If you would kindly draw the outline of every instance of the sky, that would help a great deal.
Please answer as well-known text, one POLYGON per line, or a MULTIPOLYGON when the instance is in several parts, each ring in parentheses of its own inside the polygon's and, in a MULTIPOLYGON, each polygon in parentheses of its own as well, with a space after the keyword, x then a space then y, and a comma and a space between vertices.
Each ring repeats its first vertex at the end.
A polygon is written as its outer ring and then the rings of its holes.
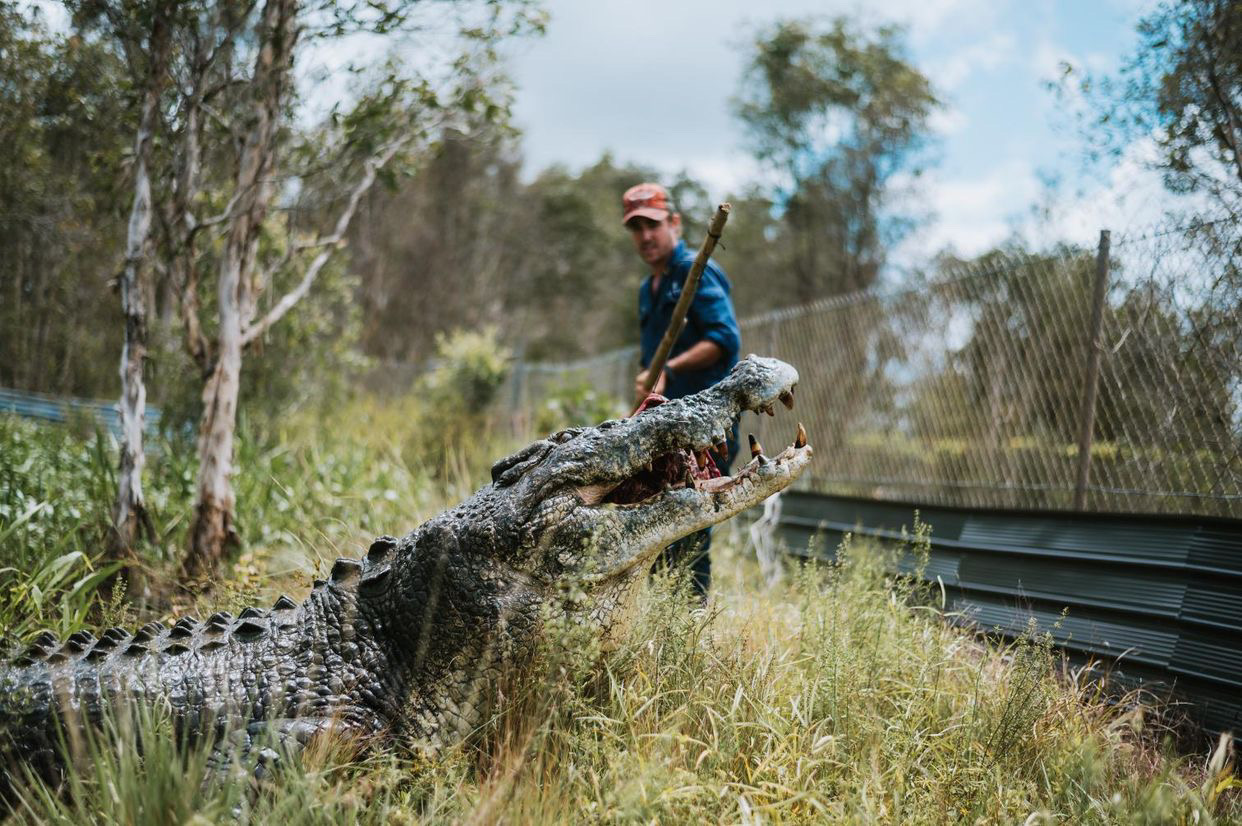
POLYGON ((912 207, 933 217, 896 255, 911 261, 948 247, 968 256, 985 250, 1016 231, 1029 236, 1067 236, 1091 245, 1101 227, 1157 221, 1163 197, 1158 179, 1142 166, 1151 146, 1138 143, 1114 167, 1085 171, 1080 140, 1045 83, 1056 78, 1062 60, 1095 71, 1114 71, 1136 43, 1135 23, 1153 4, 1142 0, 899 0, 864 5, 833 0, 665 0, 545 0, 551 21, 545 37, 525 41, 512 50, 510 66, 518 88, 514 116, 523 132, 527 176, 555 162, 577 170, 610 152, 619 160, 652 165, 671 176, 683 168, 705 183, 712 198, 720 199, 759 175, 729 101, 737 92, 755 33, 780 17, 846 14, 871 23, 890 22, 906 27, 910 61, 928 76, 945 106, 934 117, 934 165, 917 186, 912 207), (1053 224, 1037 224, 1031 207, 1052 197, 1059 204, 1053 224), (1047 180, 1060 180, 1056 196, 1049 195, 1047 180))
MULTIPOLYGON (((550 17, 546 35, 509 42, 508 67, 516 84, 515 121, 521 132, 527 179, 553 163, 579 170, 610 151, 618 161, 654 166, 670 178, 684 169, 705 185, 712 199, 722 199, 763 174, 746 149, 741 126, 730 110, 756 34, 778 18, 847 15, 865 24, 896 23, 905 28, 910 60, 929 78, 944 106, 933 116, 933 164, 912 189, 907 211, 931 218, 888 256, 896 264, 916 264, 945 249, 967 256, 980 253, 1016 233, 1036 243, 1067 240, 1093 246, 1101 227, 1123 232, 1156 223, 1170 198, 1143 162, 1153 154, 1150 141, 1137 141, 1117 163, 1087 170, 1082 162, 1082 140, 1046 85, 1057 78, 1062 61, 1095 72, 1114 72, 1136 44, 1135 24, 1155 0, 886 0, 882 3, 825 0, 541 0, 550 17), (1051 221, 1034 218, 1036 205, 1051 205, 1051 221)), ((324 110, 347 93, 347 75, 340 67, 384 46, 355 38, 318 51, 304 65, 299 81, 324 110)), ((63 9, 53 0, 33 0, 56 26, 67 26, 63 9)), ((405 56, 419 63, 435 59, 424 43, 405 56)))

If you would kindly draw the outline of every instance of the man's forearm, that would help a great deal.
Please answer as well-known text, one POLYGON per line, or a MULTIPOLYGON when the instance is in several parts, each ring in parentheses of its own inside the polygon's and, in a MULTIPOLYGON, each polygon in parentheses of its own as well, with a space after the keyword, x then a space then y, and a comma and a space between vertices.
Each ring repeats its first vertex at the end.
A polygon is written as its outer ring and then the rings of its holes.
POLYGON ((682 353, 668 360, 667 367, 674 372, 701 370, 710 367, 724 356, 724 350, 717 344, 710 340, 705 339, 698 342, 682 353))

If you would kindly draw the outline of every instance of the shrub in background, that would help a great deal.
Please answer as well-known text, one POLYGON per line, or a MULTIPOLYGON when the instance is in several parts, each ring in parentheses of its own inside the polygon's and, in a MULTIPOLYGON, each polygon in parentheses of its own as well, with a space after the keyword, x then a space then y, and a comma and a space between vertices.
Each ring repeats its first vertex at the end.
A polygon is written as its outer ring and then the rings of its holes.
POLYGON ((510 352, 498 343, 496 328, 485 328, 480 331, 457 330, 449 334, 437 335, 437 354, 435 366, 417 382, 414 398, 410 400, 411 414, 417 418, 417 423, 404 452, 407 463, 427 466, 436 477, 469 475, 466 468, 485 460, 496 437, 493 403, 508 374, 510 352))

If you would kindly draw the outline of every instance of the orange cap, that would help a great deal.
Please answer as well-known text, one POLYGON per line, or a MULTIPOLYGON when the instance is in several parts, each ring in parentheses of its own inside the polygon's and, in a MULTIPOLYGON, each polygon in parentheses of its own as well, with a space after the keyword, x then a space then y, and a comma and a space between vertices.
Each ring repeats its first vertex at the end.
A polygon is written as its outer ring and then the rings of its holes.
POLYGON ((623 215, 622 221, 624 225, 635 216, 645 217, 656 221, 664 221, 673 209, 667 192, 664 187, 656 183, 642 183, 628 189, 622 197, 623 215))

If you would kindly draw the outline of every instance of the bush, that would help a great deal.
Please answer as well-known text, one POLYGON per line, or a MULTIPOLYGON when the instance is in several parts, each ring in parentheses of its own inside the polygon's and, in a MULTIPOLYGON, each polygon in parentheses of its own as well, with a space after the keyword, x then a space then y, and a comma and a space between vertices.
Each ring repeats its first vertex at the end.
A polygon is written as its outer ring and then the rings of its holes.
POLYGON ((567 381, 554 388, 541 400, 536 412, 534 426, 536 433, 547 434, 571 427, 596 425, 602 421, 624 415, 623 405, 616 399, 599 393, 587 381, 571 382, 567 381))
POLYGON ((494 327, 478 332, 459 330, 447 335, 437 335, 437 365, 418 381, 410 413, 416 420, 415 432, 406 446, 405 455, 408 462, 429 468, 437 478, 444 479, 462 475, 466 467, 485 461, 496 439, 492 404, 508 373, 509 352, 498 343, 494 327))

